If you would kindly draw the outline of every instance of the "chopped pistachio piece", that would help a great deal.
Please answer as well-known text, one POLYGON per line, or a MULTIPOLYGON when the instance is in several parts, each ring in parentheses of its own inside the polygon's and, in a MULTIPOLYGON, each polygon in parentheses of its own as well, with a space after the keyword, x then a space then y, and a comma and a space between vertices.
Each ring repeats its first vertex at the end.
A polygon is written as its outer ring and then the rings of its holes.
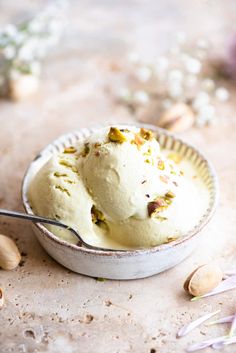
POLYGON ((153 137, 153 133, 152 131, 147 129, 141 128, 140 131, 140 136, 144 139, 148 141, 150 141, 153 137))
POLYGON ((166 198, 174 198, 176 196, 172 191, 168 191, 165 195, 166 198))
POLYGON ((100 222, 104 222, 105 220, 105 218, 102 212, 97 209, 96 206, 93 205, 91 210, 92 220, 93 223, 98 224, 100 222))
POLYGON ((63 186, 57 185, 56 184, 55 189, 61 190, 60 191, 65 193, 69 196, 71 196, 70 192, 65 188, 61 187, 63 186))
POLYGON ((108 137, 111 142, 122 143, 128 140, 126 138, 125 136, 118 128, 112 127, 111 126, 109 133, 108 132, 108 137))
POLYGON ((165 165, 164 161, 160 160, 159 160, 157 165, 159 170, 164 170, 165 169, 165 165))
POLYGON ((55 172, 54 175, 56 177, 67 177, 67 174, 65 173, 55 172))
POLYGON ((75 147, 71 146, 69 147, 67 147, 65 148, 63 153, 75 153, 77 151, 75 147))
POLYGON ((168 206, 166 202, 163 198, 156 198, 155 200, 148 203, 148 214, 150 217, 154 214, 164 211, 168 206))
POLYGON ((90 150, 89 143, 85 143, 84 148, 84 149, 81 155, 83 156, 81 157, 86 157, 90 150))

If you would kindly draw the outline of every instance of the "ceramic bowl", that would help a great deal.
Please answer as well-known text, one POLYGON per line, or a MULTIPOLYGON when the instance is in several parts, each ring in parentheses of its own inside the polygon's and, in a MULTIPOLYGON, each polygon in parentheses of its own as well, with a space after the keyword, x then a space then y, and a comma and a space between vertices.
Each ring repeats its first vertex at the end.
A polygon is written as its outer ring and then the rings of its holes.
MULTIPOLYGON (((210 219, 214 212, 216 207, 218 196, 218 187, 217 178, 213 168, 204 156, 195 148, 163 130, 151 125, 139 124, 135 126, 148 128, 154 131, 162 148, 170 149, 179 153, 185 158, 189 159, 197 168, 202 179, 207 186, 209 193, 209 205, 198 224, 190 231, 182 237, 172 242, 154 247, 149 249, 135 250, 123 252, 117 251, 99 251, 77 247, 77 246, 61 240, 47 229, 43 224, 32 224, 35 235, 40 243, 48 253, 57 261, 64 266, 75 272, 94 277, 99 277, 111 279, 134 279, 148 277, 166 270, 178 264, 191 254, 195 247, 199 239, 200 231, 210 219)), ((48 160, 55 153, 63 151, 65 147, 72 145, 77 141, 83 139, 99 128, 95 127, 90 129, 85 128, 62 136, 57 139, 41 151, 31 163, 27 171, 23 180, 22 191, 22 197, 25 210, 29 214, 33 214, 27 195, 28 188, 31 181, 39 170, 48 160)))

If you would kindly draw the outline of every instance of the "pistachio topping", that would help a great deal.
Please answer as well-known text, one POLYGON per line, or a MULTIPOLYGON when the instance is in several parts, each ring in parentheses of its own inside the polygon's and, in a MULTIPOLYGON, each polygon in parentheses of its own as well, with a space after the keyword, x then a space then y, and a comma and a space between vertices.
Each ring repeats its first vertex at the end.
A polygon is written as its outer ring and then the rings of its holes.
POLYGON ((167 175, 160 175, 159 177, 161 181, 167 184, 168 184, 169 178, 167 175))
POLYGON ((55 172, 54 175, 56 177, 67 177, 67 174, 65 173, 55 172))
POLYGON ((150 217, 156 214, 157 213, 164 211, 168 206, 164 198, 158 197, 160 198, 156 198, 155 200, 148 203, 148 214, 150 217))
POLYGON ((71 196, 70 192, 65 188, 61 187, 63 186, 57 185, 56 184, 55 189, 61 190, 60 191, 65 193, 69 196, 71 196))
POLYGON ((166 198, 172 198, 170 199, 175 198, 176 195, 171 191, 168 191, 165 195, 166 198))
POLYGON ((78 174, 78 172, 77 168, 67 161, 65 160, 61 160, 60 159, 59 164, 64 166, 72 170, 73 172, 78 174))
POLYGON ((122 143, 128 140, 126 138, 125 136, 118 128, 112 127, 111 126, 109 133, 108 132, 108 137, 111 142, 122 143))
POLYGON ((145 142, 145 141, 139 134, 135 133, 134 136, 134 138, 131 142, 131 144, 136 144, 136 145, 138 148, 142 146, 145 142))
POLYGON ((82 157, 86 157, 88 154, 90 150, 89 143, 85 143, 84 146, 83 152, 81 153, 82 157))
POLYGON ((103 222, 105 221, 105 218, 102 212, 97 209, 95 205, 93 205, 91 209, 92 222, 96 224, 100 224, 98 223, 103 222))
POLYGON ((157 164, 158 169, 160 170, 164 170, 165 168, 165 164, 163 160, 159 160, 157 164))
POLYGON ((65 148, 63 153, 67 153, 72 154, 76 152, 77 151, 75 147, 71 146, 69 147, 67 147, 65 148))
POLYGON ((148 141, 151 141, 149 140, 153 139, 153 132, 150 130, 143 128, 141 128, 140 131, 140 136, 144 139, 148 141))

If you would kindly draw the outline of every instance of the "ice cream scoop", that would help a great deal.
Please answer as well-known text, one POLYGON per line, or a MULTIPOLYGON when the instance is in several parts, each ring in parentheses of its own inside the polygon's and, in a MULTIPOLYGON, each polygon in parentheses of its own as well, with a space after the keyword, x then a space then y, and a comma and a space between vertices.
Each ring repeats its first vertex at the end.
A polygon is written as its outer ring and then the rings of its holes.
MULTIPOLYGON (((31 205, 35 213, 45 217, 56 219, 69 225, 79 232, 87 243, 95 246, 116 249, 134 249, 152 247, 175 239, 190 230, 202 215, 205 205, 206 193, 203 185, 192 177, 196 172, 185 165, 186 175, 182 172, 182 167, 163 153, 157 140, 149 130, 132 127, 124 128, 113 126, 101 129, 76 145, 67 147, 62 153, 56 154, 41 168, 31 183, 28 194, 31 205)), ((66 231, 50 228, 56 234, 63 239, 73 243, 75 239, 66 231)))

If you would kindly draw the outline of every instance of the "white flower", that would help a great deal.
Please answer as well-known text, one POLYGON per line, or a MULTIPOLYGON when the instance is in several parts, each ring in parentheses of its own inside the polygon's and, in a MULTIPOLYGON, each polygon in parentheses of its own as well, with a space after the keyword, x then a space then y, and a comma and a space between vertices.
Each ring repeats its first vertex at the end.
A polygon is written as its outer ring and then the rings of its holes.
POLYGON ((228 90, 223 87, 220 87, 216 89, 215 94, 216 97, 219 101, 224 102, 228 100, 229 98, 229 94, 228 90))
POLYGON ((45 27, 45 24, 37 18, 36 18, 31 21, 30 22, 28 28, 29 32, 34 33, 39 33, 43 31, 45 27))
POLYGON ((152 72, 150 68, 146 66, 142 66, 144 67, 140 67, 137 71, 137 78, 142 82, 146 82, 151 78, 152 74, 152 72))
POLYGON ((195 58, 187 55, 185 55, 183 59, 185 68, 189 73, 196 74, 200 73, 202 66, 201 62, 195 58))
POLYGON ((30 64, 30 70, 32 74, 32 75, 37 76, 39 76, 41 72, 41 64, 39 62, 35 61, 31 63, 30 64))
POLYGON ((4 55, 6 59, 10 60, 14 58, 16 53, 16 50, 14 46, 12 45, 10 45, 6 47, 3 50, 3 55, 4 55))
POLYGON ((191 88, 195 86, 196 86, 196 85, 198 81, 197 77, 194 75, 187 75, 185 79, 185 83, 184 81, 186 87, 191 88))
POLYGON ((186 41, 186 33, 181 31, 182 32, 177 32, 176 35, 176 39, 179 44, 184 44, 186 41))
POLYGON ((132 63, 137 63, 140 59, 140 58, 139 54, 135 52, 132 52, 128 54, 128 61, 132 63))
POLYGON ((200 91, 196 96, 193 102, 193 108, 197 110, 199 109, 203 106, 209 103, 210 98, 208 94, 209 93, 203 92, 205 91, 200 91))
POLYGON ((4 29, 4 33, 10 37, 15 37, 18 32, 17 27, 11 24, 8 24, 4 29))
POLYGON ((214 80, 210 79, 211 78, 207 78, 203 80, 202 83, 202 88, 209 92, 212 92, 213 91, 215 87, 215 83, 214 80))
POLYGON ((202 106, 198 111, 197 117, 197 121, 200 121, 200 124, 204 122, 204 123, 208 123, 212 121, 215 117, 215 107, 209 104, 209 105, 202 106))
POLYGON ((209 46, 209 42, 206 40, 208 39, 200 38, 197 40, 197 46, 202 49, 208 49, 209 46))
POLYGON ((119 98, 124 100, 125 101, 129 101, 131 98, 131 93, 129 89, 125 87, 123 87, 123 89, 122 87, 118 93, 118 96, 119 98))
POLYGON ((142 90, 135 92, 133 96, 134 100, 138 103, 143 104, 147 104, 149 102, 149 98, 148 94, 144 91, 140 91, 142 90))
POLYGON ((183 89, 181 85, 177 82, 174 82, 170 83, 170 84, 167 89, 169 94, 171 98, 179 98, 181 97, 183 93, 183 89))
POLYGON ((183 79, 183 73, 179 70, 178 70, 174 69, 176 70, 172 70, 168 73, 168 77, 169 81, 181 82, 183 79))

